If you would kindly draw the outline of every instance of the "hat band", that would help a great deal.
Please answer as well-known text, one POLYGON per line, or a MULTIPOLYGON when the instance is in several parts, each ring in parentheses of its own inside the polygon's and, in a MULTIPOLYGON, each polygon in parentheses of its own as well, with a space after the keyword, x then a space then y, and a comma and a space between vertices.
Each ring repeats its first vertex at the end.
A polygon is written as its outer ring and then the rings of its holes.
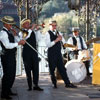
POLYGON ((4 21, 6 23, 14 23, 14 21, 10 21, 5 19, 1 20, 4 21))

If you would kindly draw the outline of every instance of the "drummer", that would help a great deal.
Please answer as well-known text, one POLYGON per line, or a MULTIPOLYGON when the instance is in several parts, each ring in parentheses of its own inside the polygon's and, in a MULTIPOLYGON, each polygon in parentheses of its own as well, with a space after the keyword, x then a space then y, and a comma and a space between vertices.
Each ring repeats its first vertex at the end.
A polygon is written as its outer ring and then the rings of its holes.
MULTIPOLYGON (((83 37, 79 35, 79 28, 77 27, 76 27, 72 28, 72 30, 73 36, 69 38, 67 42, 69 44, 71 44, 77 47, 73 48, 69 48, 69 60, 75 59, 79 59, 78 58, 79 51, 84 50, 88 49, 87 48, 87 46, 85 41, 83 37)), ((87 75, 90 76, 91 75, 89 71, 89 65, 90 61, 88 60, 86 61, 84 61, 87 71, 87 75)))

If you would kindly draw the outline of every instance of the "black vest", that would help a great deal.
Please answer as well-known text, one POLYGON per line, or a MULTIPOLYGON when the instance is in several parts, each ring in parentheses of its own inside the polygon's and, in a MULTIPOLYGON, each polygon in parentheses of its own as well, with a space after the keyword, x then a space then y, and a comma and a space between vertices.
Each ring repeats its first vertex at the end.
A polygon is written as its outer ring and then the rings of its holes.
MULTIPOLYGON (((1 41, 1 45, 3 52, 4 55, 11 54, 15 54, 16 52, 16 47, 12 49, 6 49, 2 42, 1 41)), ((15 43, 14 37, 8 30, 4 29, 2 30, 5 31, 6 31, 8 35, 9 42, 11 43, 15 43)))
MULTIPOLYGON (((85 49, 83 45, 83 41, 81 36, 79 36, 80 41, 81 45, 81 48, 82 50, 85 49)), ((73 45, 77 46, 75 45, 77 45, 77 40, 74 38, 76 37, 72 37, 73 41, 73 45)))
MULTIPOLYGON (((36 39, 35 34, 32 30, 31 36, 26 40, 32 47, 36 49, 36 39)), ((23 47, 23 53, 24 51, 28 53, 33 52, 33 49, 28 45, 26 43, 23 47)))
MULTIPOLYGON (((61 52, 61 45, 60 41, 58 42, 53 46, 48 49, 48 55, 49 53, 52 54, 56 54, 60 52, 61 52)), ((50 40, 53 41, 57 38, 57 35, 54 35, 53 32, 49 30, 48 32, 50 35, 50 40)))

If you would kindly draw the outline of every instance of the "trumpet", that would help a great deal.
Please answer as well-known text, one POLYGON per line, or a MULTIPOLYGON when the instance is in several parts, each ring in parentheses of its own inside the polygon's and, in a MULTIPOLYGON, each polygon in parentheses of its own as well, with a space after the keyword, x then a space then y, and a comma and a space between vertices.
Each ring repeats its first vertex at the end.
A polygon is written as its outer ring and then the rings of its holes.
POLYGON ((43 28, 45 28, 45 23, 43 21, 43 23, 38 26, 41 26, 43 28))
POLYGON ((30 29, 34 30, 32 29, 39 30, 43 28, 45 28, 45 23, 44 22, 41 24, 32 24, 30 28, 30 29))

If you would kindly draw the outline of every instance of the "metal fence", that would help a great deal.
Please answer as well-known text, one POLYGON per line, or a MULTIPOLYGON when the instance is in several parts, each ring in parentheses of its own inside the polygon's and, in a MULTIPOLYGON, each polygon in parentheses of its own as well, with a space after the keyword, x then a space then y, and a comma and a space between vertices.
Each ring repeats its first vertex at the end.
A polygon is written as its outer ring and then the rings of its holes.
MULTIPOLYGON (((16 55, 17 66, 16 75, 22 75, 24 71, 24 65, 22 59, 21 52, 22 54, 21 47, 20 45, 17 49, 17 57, 16 55)), ((39 62, 39 72, 49 72, 48 65, 47 61, 39 55, 39 57, 41 60, 39 62)), ((46 47, 47 46, 39 46, 38 49, 39 53, 41 53, 46 59, 47 57, 47 52, 45 51, 46 47)), ((3 73, 1 63, 1 58, 0 60, 0 79, 2 77, 3 73)))
MULTIPOLYGON (((17 66, 16 75, 21 75, 26 72, 24 70, 24 65, 22 59, 21 53, 21 49, 19 46, 17 49, 17 57, 16 58, 17 62, 17 66)), ((49 72, 48 62, 43 58, 39 55, 39 57, 41 60, 39 62, 39 70, 40 74, 42 71, 44 73, 45 72, 49 72)), ((40 52, 47 60, 47 55, 46 46, 39 46, 38 49, 39 54, 40 52)), ((93 51, 90 50, 91 55, 90 53, 91 57, 90 64, 90 70, 92 73, 93 65, 93 53, 92 55, 93 51)), ((0 77, 2 77, 3 73, 1 63, 1 58, 0 60, 0 77)))

